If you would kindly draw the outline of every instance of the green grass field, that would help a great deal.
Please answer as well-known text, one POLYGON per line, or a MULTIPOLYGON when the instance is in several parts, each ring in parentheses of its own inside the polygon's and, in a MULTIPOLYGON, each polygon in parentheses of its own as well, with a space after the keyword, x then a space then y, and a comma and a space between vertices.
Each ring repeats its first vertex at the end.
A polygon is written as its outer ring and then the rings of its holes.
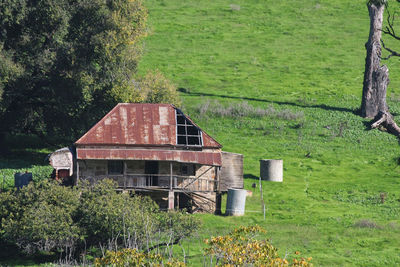
MULTIPOLYGON (((150 34, 145 43, 145 53, 140 65, 140 73, 156 68, 164 73, 180 88, 184 110, 206 131, 223 144, 224 150, 244 154, 245 185, 249 191, 259 175, 259 160, 266 158, 284 159, 284 180, 283 184, 264 182, 264 197, 267 207, 265 221, 262 216, 258 188, 254 190, 253 197, 247 199, 245 217, 221 217, 210 215, 197 215, 205 221, 202 233, 189 244, 189 264, 198 265, 204 260, 201 254, 201 239, 226 232, 238 225, 259 224, 267 229, 267 235, 278 248, 281 255, 299 250, 306 256, 312 256, 315 266, 400 266, 400 187, 399 146, 396 138, 384 132, 368 130, 368 122, 355 114, 361 102, 362 83, 365 60, 365 43, 368 37, 369 19, 365 1, 306 1, 302 0, 268 1, 148 1, 150 34), (201 115, 198 111, 210 101, 226 107, 245 102, 254 107, 305 114, 296 120, 281 119, 271 116, 219 117, 211 111, 201 115), (386 197, 382 204, 381 193, 386 197)), ((389 65, 391 82, 388 91, 388 100, 392 113, 399 114, 400 63, 394 58, 384 63, 389 65)), ((386 40, 395 49, 398 44, 386 40)))
MULTIPOLYGON (((158 68, 180 88, 184 111, 188 114, 208 133, 219 141, 226 151, 244 154, 245 187, 255 193, 247 199, 245 217, 230 217, 201 214, 196 215, 204 221, 200 234, 183 245, 188 255, 188 264, 200 267, 204 259, 202 255, 203 239, 215 235, 224 234, 238 225, 261 225, 268 231, 267 236, 278 249, 281 256, 299 251, 305 256, 312 256, 315 266, 400 266, 400 188, 399 143, 395 137, 384 132, 368 129, 369 121, 355 115, 361 99, 365 54, 364 44, 368 37, 369 19, 365 1, 323 0, 303 0, 267 1, 255 0, 239 1, 145 0, 149 11, 149 35, 145 41, 145 52, 139 67, 139 73, 158 68), (250 188, 259 175, 259 159, 275 158, 284 160, 284 183, 263 183, 263 194, 267 208, 265 221, 261 212, 259 188, 250 188), (265 116, 218 116, 213 111, 218 107, 224 109, 245 103, 251 106, 275 111, 265 116), (281 114, 301 114, 294 119, 281 114), (212 107, 204 112, 210 102, 212 107)), ((48 168, 35 153, 47 154, 50 149, 38 147, 22 150, 24 161, 1 160, 0 173, 12 174, 15 170, 36 169, 40 172, 49 172, 48 168)), ((400 64, 396 57, 384 63, 389 66, 391 82, 388 89, 388 102, 392 112, 400 122, 400 64)), ((387 44, 394 48, 399 47, 398 43, 387 40, 387 44)))

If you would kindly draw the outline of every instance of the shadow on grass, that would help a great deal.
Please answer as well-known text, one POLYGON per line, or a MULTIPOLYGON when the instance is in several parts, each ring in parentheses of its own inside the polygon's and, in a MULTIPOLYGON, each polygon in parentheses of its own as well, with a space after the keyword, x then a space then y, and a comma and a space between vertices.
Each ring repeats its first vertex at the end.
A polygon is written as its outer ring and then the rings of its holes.
POLYGON ((22 150, 13 150, 6 153, 0 156, 0 169, 19 169, 30 168, 37 165, 42 166, 47 166, 49 163, 47 159, 48 153, 44 152, 28 150, 22 150))
POLYGON ((334 107, 322 104, 318 105, 306 104, 297 103, 285 101, 274 101, 266 99, 262 99, 246 97, 241 97, 222 95, 207 93, 199 93, 191 92, 185 88, 178 88, 178 92, 179 91, 188 95, 197 96, 207 96, 224 98, 235 99, 263 102, 268 103, 282 105, 287 105, 308 108, 317 108, 326 110, 331 111, 336 111, 354 113, 352 114, 358 115, 358 109, 355 110, 347 108, 338 107, 334 107))
POLYGON ((51 262, 57 261, 57 256, 53 255, 37 254, 32 256, 28 256, 20 252, 17 246, 3 242, 0 242, 0 247, 2 248, 0 251, 0 266, 29 266, 41 264, 51 262))
POLYGON ((244 179, 250 179, 257 180, 258 182, 259 179, 260 178, 252 174, 245 174, 243 175, 244 179))

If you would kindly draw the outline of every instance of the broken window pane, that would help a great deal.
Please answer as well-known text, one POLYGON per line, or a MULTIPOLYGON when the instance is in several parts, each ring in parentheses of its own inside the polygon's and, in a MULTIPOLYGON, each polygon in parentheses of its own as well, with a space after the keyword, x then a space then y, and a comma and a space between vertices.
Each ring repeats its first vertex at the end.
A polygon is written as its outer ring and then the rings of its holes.
POLYGON ((180 145, 187 145, 198 146, 202 145, 201 134, 201 132, 199 128, 194 125, 191 121, 187 119, 183 113, 179 110, 178 109, 176 114, 177 128, 177 144, 180 145))
POLYGON ((188 144, 191 145, 200 145, 199 138, 200 137, 188 137, 188 144))
POLYGON ((178 135, 186 135, 186 127, 184 126, 178 126, 178 135))

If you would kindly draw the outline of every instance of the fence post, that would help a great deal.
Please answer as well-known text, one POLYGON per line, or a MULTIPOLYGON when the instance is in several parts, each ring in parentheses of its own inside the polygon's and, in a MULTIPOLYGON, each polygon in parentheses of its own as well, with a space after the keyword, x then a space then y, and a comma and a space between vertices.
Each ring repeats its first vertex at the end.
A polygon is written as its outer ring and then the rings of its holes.
POLYGON ((261 206, 263 214, 264 219, 264 221, 266 217, 265 204, 265 203, 263 199, 263 195, 262 182, 261 176, 260 175, 259 180, 260 194, 261 202, 261 206))

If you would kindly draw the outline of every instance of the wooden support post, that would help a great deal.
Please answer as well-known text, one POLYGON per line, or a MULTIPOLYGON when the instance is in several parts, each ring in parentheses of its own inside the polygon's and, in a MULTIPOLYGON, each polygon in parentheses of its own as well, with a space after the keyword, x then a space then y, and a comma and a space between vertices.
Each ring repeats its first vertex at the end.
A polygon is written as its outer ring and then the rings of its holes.
POLYGON ((220 193, 216 193, 216 207, 215 214, 219 215, 222 214, 221 208, 222 204, 222 194, 220 193))
POLYGON ((217 189, 218 193, 221 193, 220 184, 220 174, 219 169, 221 168, 216 166, 215 168, 216 184, 216 191, 217 189))
POLYGON ((124 184, 124 189, 126 189, 127 185, 127 166, 126 161, 123 161, 123 168, 124 184))
POLYGON ((174 210, 174 191, 170 190, 168 196, 168 210, 174 210))
POLYGON ((76 164, 76 178, 75 185, 78 185, 79 179, 79 162, 77 159, 76 164))
POLYGON ((173 182, 173 169, 172 162, 170 162, 170 188, 168 196, 168 210, 174 210, 174 204, 175 197, 174 199, 173 182))
POLYGON ((173 169, 172 162, 170 162, 170 190, 174 189, 173 188, 173 169))

